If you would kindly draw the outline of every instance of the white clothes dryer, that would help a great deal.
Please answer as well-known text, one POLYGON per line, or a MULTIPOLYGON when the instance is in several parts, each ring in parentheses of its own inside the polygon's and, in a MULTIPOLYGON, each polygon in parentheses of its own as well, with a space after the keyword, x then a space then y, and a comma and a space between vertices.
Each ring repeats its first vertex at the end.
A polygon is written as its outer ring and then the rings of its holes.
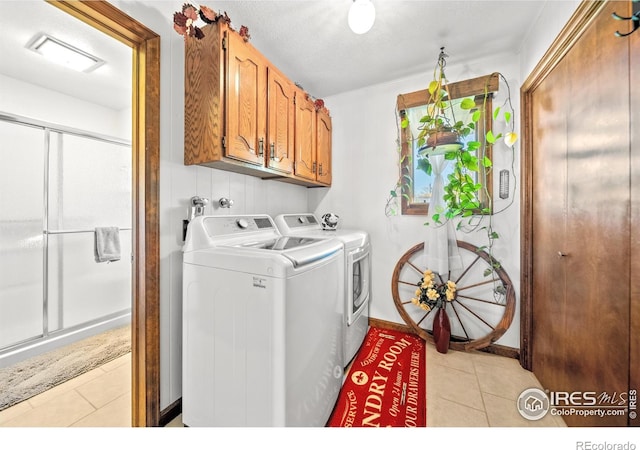
POLYGON ((189 223, 183 253, 183 376, 182 413, 183 423, 188 426, 254 427, 287 426, 322 427, 326 425, 339 394, 343 375, 341 338, 343 305, 338 301, 344 289, 341 281, 344 268, 343 246, 339 240, 281 236, 271 218, 266 215, 243 216, 198 216, 189 223))
POLYGON ((344 246, 345 263, 343 304, 345 304, 343 326, 343 350, 344 356, 343 367, 347 367, 358 351, 368 331, 369 309, 371 298, 371 246, 368 232, 358 230, 336 229, 324 230, 315 215, 311 213, 302 213, 300 214, 285 214, 279 215, 274 218, 277 227, 283 235, 298 236, 303 236, 311 238, 323 238, 332 237, 341 241, 344 246))

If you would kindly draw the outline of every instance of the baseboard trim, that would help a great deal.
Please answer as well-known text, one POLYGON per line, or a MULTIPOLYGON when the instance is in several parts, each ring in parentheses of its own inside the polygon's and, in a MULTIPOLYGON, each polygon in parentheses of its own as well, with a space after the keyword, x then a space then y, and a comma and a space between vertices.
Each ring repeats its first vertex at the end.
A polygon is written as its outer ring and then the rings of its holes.
MULTIPOLYGON (((518 349, 497 344, 490 344, 489 346, 478 350, 479 351, 515 359, 520 359, 520 351, 518 349)), ((369 319, 369 325, 374 327, 394 330, 414 334, 412 328, 405 324, 401 324, 371 317, 369 319)))
POLYGON ((160 412, 159 425, 160 427, 164 427, 168 424, 179 415, 181 414, 182 410, 182 398, 179 398, 166 408, 160 412))
POLYGON ((411 328, 407 325, 374 318, 370 316, 369 321, 369 325, 374 327, 393 330, 413 334, 415 334, 411 328))

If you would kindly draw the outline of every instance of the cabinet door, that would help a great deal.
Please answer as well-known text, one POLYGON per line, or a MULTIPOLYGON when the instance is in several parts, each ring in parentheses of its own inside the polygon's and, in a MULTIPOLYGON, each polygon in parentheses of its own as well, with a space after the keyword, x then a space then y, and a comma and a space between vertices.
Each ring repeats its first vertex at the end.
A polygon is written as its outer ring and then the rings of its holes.
POLYGON ((268 68, 268 113, 267 166, 286 173, 291 173, 293 168, 294 156, 295 92, 295 85, 282 74, 273 67, 268 68))
POLYGON ((267 98, 266 83, 266 60, 249 44, 245 42, 236 32, 226 32, 226 57, 227 67, 225 92, 226 96, 225 156, 258 165, 264 165, 264 153, 266 145, 266 102, 267 98))
POLYGON ((317 143, 316 141, 317 161, 318 165, 317 169, 317 181, 330 186, 332 179, 331 161, 332 131, 331 117, 325 112, 319 110, 316 117, 317 143))
POLYGON ((302 90, 296 90, 296 109, 295 132, 295 175, 308 180, 316 180, 316 113, 314 104, 302 90))

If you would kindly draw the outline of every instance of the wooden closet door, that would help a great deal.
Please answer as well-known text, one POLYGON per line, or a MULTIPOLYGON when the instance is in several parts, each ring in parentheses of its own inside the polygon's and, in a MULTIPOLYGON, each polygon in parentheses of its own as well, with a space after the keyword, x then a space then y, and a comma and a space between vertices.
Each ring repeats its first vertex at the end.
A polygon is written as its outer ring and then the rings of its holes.
MULTIPOLYGON (((533 371, 545 387, 551 391, 625 393, 629 390, 630 294, 629 267, 630 263, 629 92, 629 42, 613 35, 620 23, 610 19, 611 15, 621 3, 606 5, 580 38, 542 83, 534 95, 534 142, 534 155, 533 238, 533 371), (566 170, 566 186, 558 186, 563 177, 560 170, 566 170), (564 198, 564 211, 557 198, 564 198), (550 182, 551 173, 559 179, 550 182), (551 206, 540 205, 548 200, 551 206)), ((588 417, 565 416, 566 423, 575 426, 623 426, 627 424, 626 416, 588 417)))
POLYGON ((559 66, 533 94, 532 129, 535 137, 532 150, 532 159, 534 186, 532 202, 533 214, 533 275, 534 315, 532 323, 532 333, 534 372, 544 386, 566 386, 568 382, 563 366, 568 352, 565 333, 567 308, 566 289, 567 278, 565 259, 557 253, 566 250, 567 170, 567 121, 564 107, 569 99, 569 91, 556 88, 570 83, 569 72, 565 66, 559 66))

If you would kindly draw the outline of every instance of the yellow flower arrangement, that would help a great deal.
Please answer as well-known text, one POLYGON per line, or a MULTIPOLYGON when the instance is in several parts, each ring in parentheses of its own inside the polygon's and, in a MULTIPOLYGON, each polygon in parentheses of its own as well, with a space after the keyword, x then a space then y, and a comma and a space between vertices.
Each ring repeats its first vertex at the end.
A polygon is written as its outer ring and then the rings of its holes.
POLYGON ((417 283, 418 287, 411 302, 422 309, 428 312, 435 308, 442 307, 448 302, 455 300, 457 287, 455 282, 451 280, 439 283, 435 281, 436 275, 431 270, 427 269, 424 273, 419 283, 417 283))

